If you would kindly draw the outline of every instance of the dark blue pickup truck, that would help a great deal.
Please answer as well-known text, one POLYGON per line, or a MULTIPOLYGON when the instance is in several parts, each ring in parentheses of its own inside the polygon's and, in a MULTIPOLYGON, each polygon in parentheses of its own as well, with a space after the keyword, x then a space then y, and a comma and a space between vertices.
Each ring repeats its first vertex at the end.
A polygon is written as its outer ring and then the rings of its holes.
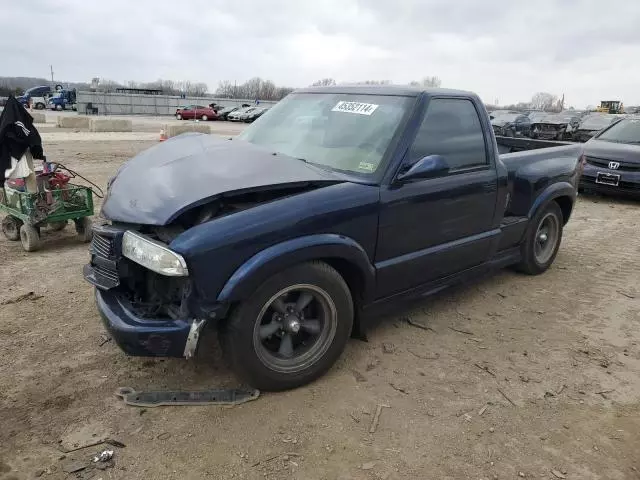
POLYGON ((488 116, 479 98, 472 93, 440 89, 419 90, 406 87, 348 87, 302 89, 288 96, 236 138, 225 139, 203 134, 184 134, 149 149, 124 164, 109 183, 101 214, 107 222, 95 228, 89 264, 84 267, 85 278, 95 286, 96 303, 105 325, 123 351, 133 355, 192 357, 198 347, 213 348, 200 340, 204 326, 218 326, 223 351, 237 372, 252 385, 267 390, 289 389, 310 382, 328 370, 341 353, 350 335, 362 334, 367 312, 380 309, 385 303, 429 295, 455 283, 513 264, 527 274, 542 274, 554 260, 573 207, 582 166, 580 147, 564 146, 501 155, 488 116))

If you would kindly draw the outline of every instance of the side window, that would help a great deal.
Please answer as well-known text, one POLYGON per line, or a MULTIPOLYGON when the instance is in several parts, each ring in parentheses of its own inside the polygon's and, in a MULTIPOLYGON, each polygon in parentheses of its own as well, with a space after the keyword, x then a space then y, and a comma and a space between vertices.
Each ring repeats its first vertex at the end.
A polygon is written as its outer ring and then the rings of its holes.
POLYGON ((466 99, 436 99, 431 100, 426 113, 413 144, 409 152, 409 159, 411 164, 426 156, 435 154, 440 155, 447 161, 452 172, 459 169, 489 164, 486 152, 484 135, 478 114, 472 102, 466 99))

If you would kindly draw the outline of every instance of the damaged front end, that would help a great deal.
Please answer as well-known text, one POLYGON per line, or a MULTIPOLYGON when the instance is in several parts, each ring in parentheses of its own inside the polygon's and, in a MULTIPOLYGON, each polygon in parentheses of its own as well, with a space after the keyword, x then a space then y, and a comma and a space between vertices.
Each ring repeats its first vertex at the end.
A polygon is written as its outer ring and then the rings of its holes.
POLYGON ((532 138, 537 138, 547 140, 563 140, 567 133, 567 124, 551 123, 536 123, 531 125, 531 134, 532 138))
MULTIPOLYGON (((96 287, 96 302, 105 326, 119 346, 129 355, 192 357, 197 347, 197 340, 206 319, 201 317, 204 313, 195 298, 192 283, 188 276, 169 276, 158 273, 125 256, 123 252, 123 241, 130 230, 123 229, 121 225, 103 225, 95 227, 90 252, 92 261, 84 267, 84 278, 96 287)), ((210 310, 206 313, 211 317, 214 311, 210 310)))

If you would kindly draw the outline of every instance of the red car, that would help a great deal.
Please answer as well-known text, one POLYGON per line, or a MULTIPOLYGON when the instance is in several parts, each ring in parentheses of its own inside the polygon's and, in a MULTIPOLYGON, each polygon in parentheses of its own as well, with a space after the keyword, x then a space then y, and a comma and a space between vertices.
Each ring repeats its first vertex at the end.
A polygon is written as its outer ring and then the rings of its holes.
POLYGON ((216 111, 209 107, 194 105, 190 105, 177 109, 175 115, 176 119, 180 120, 185 119, 199 119, 204 121, 217 119, 218 116, 216 111))

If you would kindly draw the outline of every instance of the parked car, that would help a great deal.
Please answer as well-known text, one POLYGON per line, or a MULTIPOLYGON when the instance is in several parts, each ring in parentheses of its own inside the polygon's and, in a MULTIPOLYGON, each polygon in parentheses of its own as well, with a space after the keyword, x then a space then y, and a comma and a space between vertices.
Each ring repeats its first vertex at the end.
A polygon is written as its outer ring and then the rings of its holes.
POLYGON ((258 107, 242 107, 244 108, 240 108, 233 112, 228 115, 227 119, 230 121, 243 121, 243 116, 247 115, 255 110, 258 107))
POLYGON ((30 88, 25 91, 23 95, 16 97, 16 98, 22 105, 28 106, 32 97, 42 97, 47 98, 53 94, 53 89, 47 85, 43 85, 30 88))
POLYGON ((571 138, 574 130, 577 129, 580 123, 580 117, 569 114, 549 114, 539 119, 532 121, 530 137, 533 138, 562 140, 571 138))
POLYGON ((614 122, 623 117, 617 115, 611 114, 594 113, 584 117, 572 135, 572 140, 580 142, 586 142, 601 130, 609 126, 614 122))
POLYGON ((241 116, 241 120, 247 123, 251 123, 261 116, 269 110, 269 108, 264 107, 260 107, 255 109, 251 112, 241 116))
POLYGON ((219 121, 220 120, 228 120, 228 115, 238 110, 240 108, 238 107, 225 107, 217 112, 219 121))
POLYGON ((494 120, 493 119, 499 116, 507 114, 518 114, 522 113, 514 110, 494 110, 489 112, 488 112, 490 119, 494 120))
POLYGON ((176 111, 175 116, 177 120, 199 119, 204 121, 213 120, 217 119, 217 114, 214 109, 208 106, 190 105, 179 108, 176 111))
POLYGON ((640 118, 630 117, 619 121, 607 127, 584 144, 584 152, 586 163, 580 185, 584 189, 599 191, 607 193, 630 195, 640 199, 640 118))
POLYGON ((531 120, 526 115, 518 113, 505 113, 497 116, 491 120, 491 122, 495 135, 500 136, 507 136, 511 137, 516 136, 528 136, 530 132, 531 120))
MULTIPOLYGON (((110 182, 100 215, 107 223, 95 226, 90 261, 84 268, 84 276, 94 287, 98 310, 114 341, 129 355, 193 357, 198 347, 211 348, 200 340, 204 326, 219 327, 224 354, 247 383, 264 390, 281 390, 303 385, 325 373, 340 355, 351 334, 363 335, 368 314, 401 299, 418 298, 509 264, 528 274, 541 274, 553 263, 574 204, 580 171, 580 147, 574 145, 499 155, 490 121, 478 96, 462 91, 391 86, 335 86, 298 90, 276 105, 270 114, 231 140, 204 134, 185 134, 162 142, 125 163, 110 182)), ((530 139, 508 138, 511 143, 530 139)))

